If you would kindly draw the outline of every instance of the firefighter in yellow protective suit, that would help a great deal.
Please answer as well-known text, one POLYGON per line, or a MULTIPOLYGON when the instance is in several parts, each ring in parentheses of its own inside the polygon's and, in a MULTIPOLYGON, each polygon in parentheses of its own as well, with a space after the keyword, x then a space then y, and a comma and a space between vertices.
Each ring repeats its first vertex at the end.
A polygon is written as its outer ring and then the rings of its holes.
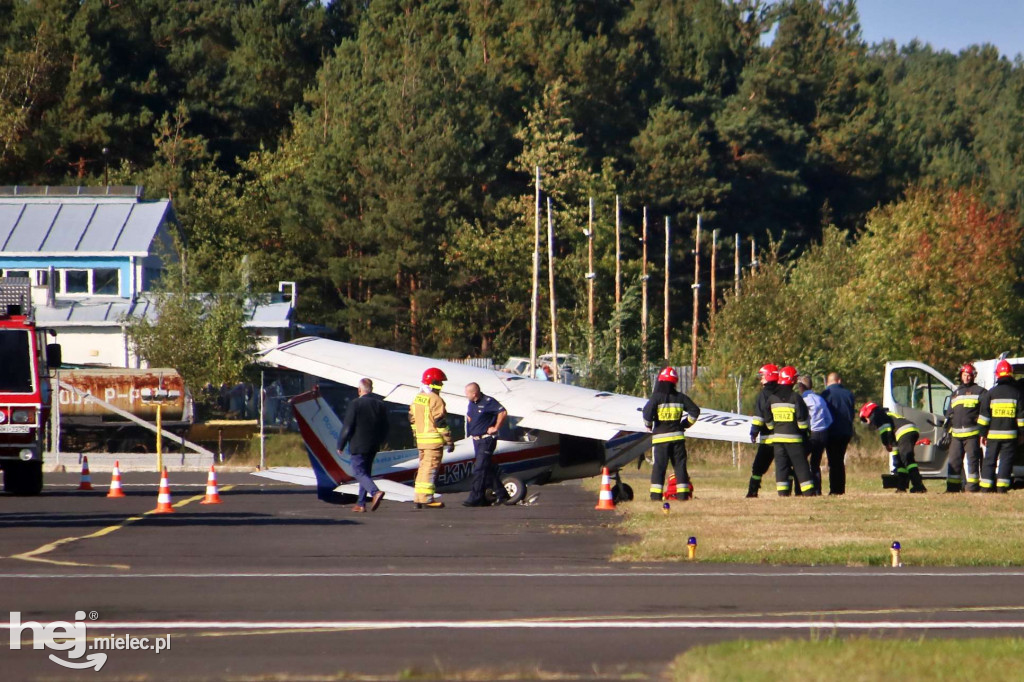
POLYGON ((419 467, 414 486, 416 508, 444 508, 443 502, 434 499, 437 472, 442 459, 444 446, 451 452, 455 449, 448 424, 445 403, 438 393, 447 377, 442 370, 435 368, 429 368, 423 373, 422 380, 423 387, 410 406, 409 417, 414 433, 419 454, 419 467))

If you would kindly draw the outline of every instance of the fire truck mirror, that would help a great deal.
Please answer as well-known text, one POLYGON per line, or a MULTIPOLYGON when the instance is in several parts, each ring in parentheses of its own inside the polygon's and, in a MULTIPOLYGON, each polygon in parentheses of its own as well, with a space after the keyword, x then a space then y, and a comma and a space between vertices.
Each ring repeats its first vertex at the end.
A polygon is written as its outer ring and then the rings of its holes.
POLYGON ((46 355, 48 367, 52 370, 59 368, 62 363, 62 352, 60 344, 46 344, 46 355))

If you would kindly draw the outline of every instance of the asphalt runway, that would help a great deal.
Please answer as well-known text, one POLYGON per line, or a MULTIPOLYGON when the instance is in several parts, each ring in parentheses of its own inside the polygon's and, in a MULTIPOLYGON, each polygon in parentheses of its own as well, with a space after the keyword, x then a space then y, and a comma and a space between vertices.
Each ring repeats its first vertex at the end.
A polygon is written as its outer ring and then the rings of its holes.
POLYGON ((922 636, 1008 635, 1024 632, 1023 570, 835 569, 703 564, 628 564, 607 562, 617 538, 615 513, 594 511, 595 496, 574 484, 542 487, 538 505, 481 509, 461 508, 462 495, 449 496, 446 510, 415 510, 409 505, 385 501, 376 513, 354 514, 347 507, 320 503, 312 492, 242 474, 220 474, 222 505, 201 505, 204 474, 171 474, 175 514, 151 515, 156 499, 155 474, 124 474, 127 499, 106 499, 107 474, 93 474, 97 492, 78 492, 76 475, 49 475, 43 496, 31 498, 0 497, 0 611, 20 612, 20 622, 73 622, 79 610, 88 645, 98 637, 169 637, 169 651, 111 650, 101 670, 72 671, 48 659, 49 654, 73 661, 71 651, 33 650, 31 629, 10 641, 11 622, 0 612, 0 666, 6 679, 342 679, 361 676, 388 679, 410 671, 436 675, 477 669, 536 678, 538 671, 586 679, 659 678, 674 657, 693 645, 742 637, 808 636, 821 632, 922 636))

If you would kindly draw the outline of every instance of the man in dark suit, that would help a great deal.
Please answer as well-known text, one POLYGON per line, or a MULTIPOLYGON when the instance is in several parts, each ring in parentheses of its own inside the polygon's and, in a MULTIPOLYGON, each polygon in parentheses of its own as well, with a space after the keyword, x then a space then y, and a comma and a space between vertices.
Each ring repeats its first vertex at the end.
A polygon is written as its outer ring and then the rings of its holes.
POLYGON ((384 496, 384 492, 379 490, 371 476, 374 457, 387 438, 389 426, 386 406, 380 398, 372 393, 372 382, 364 377, 358 384, 358 397, 350 401, 346 409, 343 425, 337 446, 338 454, 342 454, 347 444, 350 451, 350 459, 354 476, 360 484, 358 500, 352 512, 366 512, 366 499, 370 495, 370 511, 376 510, 384 496))

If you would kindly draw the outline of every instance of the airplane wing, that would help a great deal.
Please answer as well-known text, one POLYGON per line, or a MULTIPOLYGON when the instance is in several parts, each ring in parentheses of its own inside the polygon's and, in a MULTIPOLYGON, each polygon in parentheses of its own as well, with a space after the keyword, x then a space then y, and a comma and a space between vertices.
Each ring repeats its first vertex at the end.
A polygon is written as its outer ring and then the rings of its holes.
MULTIPOLYGON (((640 414, 646 399, 568 385, 542 381, 492 370, 313 337, 305 337, 275 347, 262 353, 262 361, 325 378, 349 386, 354 386, 363 377, 373 380, 374 391, 387 401, 410 405, 419 389, 421 375, 429 367, 439 367, 449 378, 441 392, 451 414, 465 414, 467 403, 463 392, 466 383, 478 383, 482 392, 498 400, 520 427, 601 440, 609 440, 622 432, 647 433, 640 414)), ((691 437, 742 442, 749 441, 750 417, 703 408, 698 422, 687 431, 691 437)))

